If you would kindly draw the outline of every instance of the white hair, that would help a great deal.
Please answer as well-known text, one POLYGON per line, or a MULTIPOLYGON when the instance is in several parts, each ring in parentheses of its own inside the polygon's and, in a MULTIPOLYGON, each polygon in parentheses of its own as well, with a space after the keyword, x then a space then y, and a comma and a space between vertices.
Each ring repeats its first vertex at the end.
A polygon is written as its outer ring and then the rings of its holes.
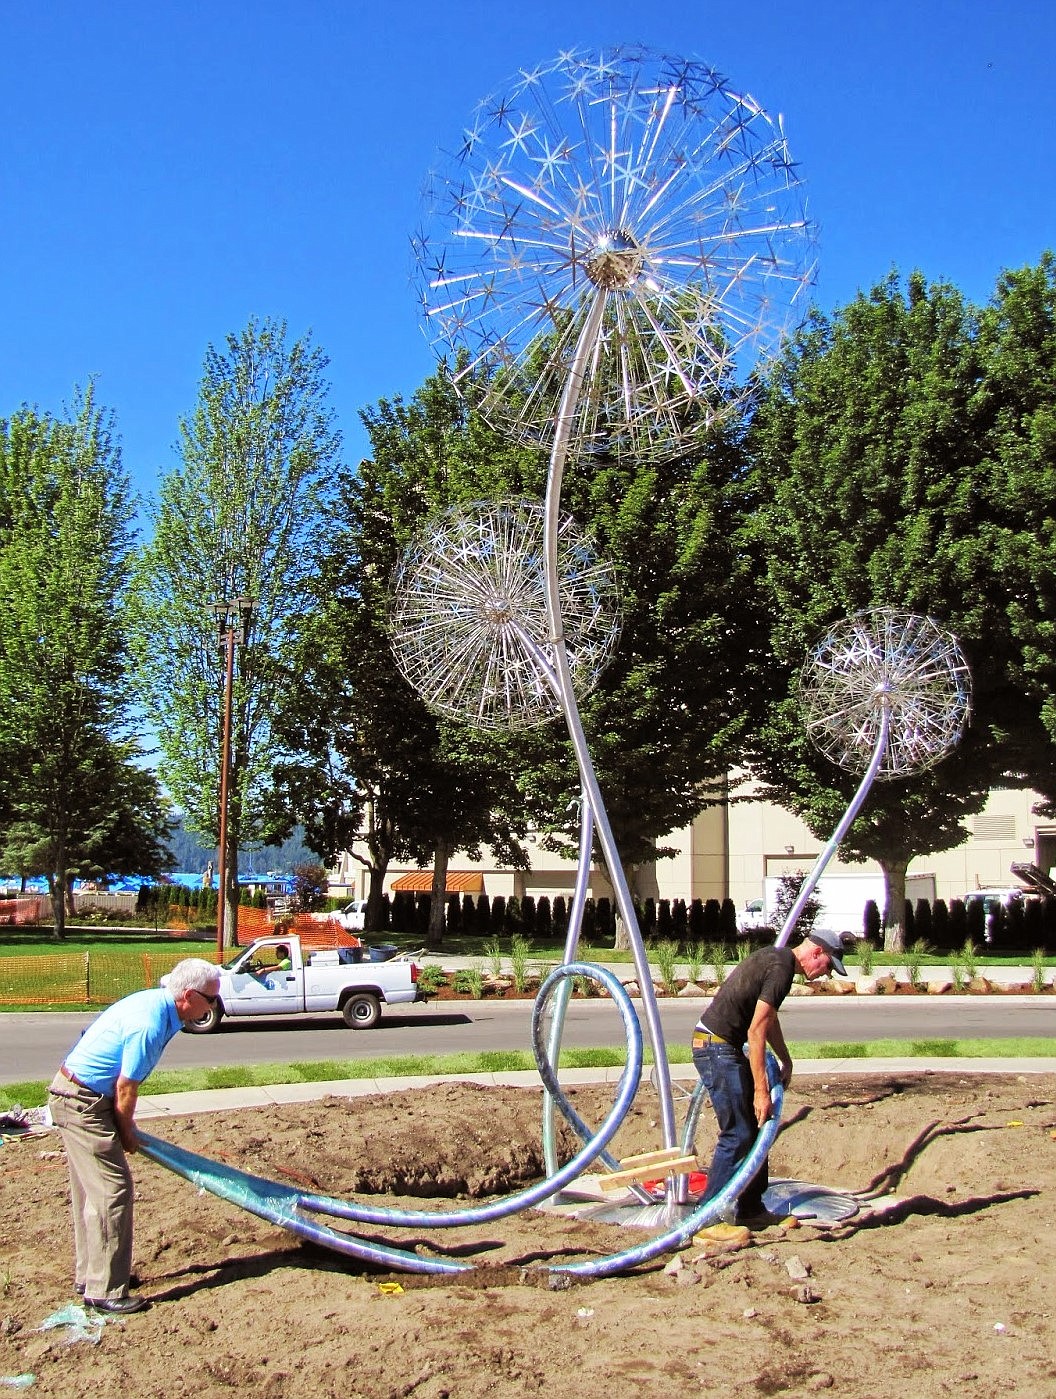
POLYGON ((177 999, 189 991, 202 991, 217 984, 219 979, 219 967, 201 958, 193 957, 181 960, 170 972, 166 984, 168 991, 177 999))

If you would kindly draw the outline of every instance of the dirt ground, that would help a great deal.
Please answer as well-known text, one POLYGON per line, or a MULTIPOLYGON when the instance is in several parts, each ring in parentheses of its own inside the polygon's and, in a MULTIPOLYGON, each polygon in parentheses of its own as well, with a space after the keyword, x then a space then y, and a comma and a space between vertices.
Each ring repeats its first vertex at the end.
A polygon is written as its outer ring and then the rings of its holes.
MULTIPOLYGON (((633 1273, 561 1287, 544 1264, 621 1250, 641 1232, 534 1212, 459 1231, 363 1227, 362 1233, 475 1264, 455 1279, 388 1273, 322 1250, 208 1195, 141 1156, 136 1160, 136 1269, 152 1310, 103 1327, 95 1344, 40 1325, 73 1299, 65 1164, 57 1135, 28 1137, 0 1148, 0 1380, 32 1374, 34 1394, 53 1396, 186 1394, 391 1399, 550 1394, 602 1399, 622 1396, 830 1394, 848 1396, 1056 1396, 1054 1213, 1056 1197, 1056 1076, 883 1075, 800 1079, 787 1096, 784 1124, 771 1159, 771 1172, 857 1193, 863 1209, 842 1226, 765 1230, 739 1251, 705 1256, 698 1245, 633 1273)), ((389 1202, 463 1203, 530 1182, 541 1174, 539 1093, 449 1084, 370 1098, 217 1114, 167 1123, 163 1135, 182 1146, 276 1180, 389 1202)), ((615 1143, 621 1157, 659 1146, 654 1098, 643 1091, 615 1143)), ((596 1122, 610 1104, 607 1090, 590 1087, 574 1094, 578 1112, 596 1122)), ((696 1143, 705 1163, 710 1150, 710 1113, 696 1143)))

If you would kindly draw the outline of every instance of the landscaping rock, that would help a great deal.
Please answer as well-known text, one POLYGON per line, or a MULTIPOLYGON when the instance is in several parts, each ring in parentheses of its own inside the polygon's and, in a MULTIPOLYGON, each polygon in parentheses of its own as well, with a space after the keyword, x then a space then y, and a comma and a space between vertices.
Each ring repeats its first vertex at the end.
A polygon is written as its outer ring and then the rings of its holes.
POLYGON ((946 980, 930 980, 925 984, 928 995, 942 995, 951 993, 953 989, 953 982, 946 980))

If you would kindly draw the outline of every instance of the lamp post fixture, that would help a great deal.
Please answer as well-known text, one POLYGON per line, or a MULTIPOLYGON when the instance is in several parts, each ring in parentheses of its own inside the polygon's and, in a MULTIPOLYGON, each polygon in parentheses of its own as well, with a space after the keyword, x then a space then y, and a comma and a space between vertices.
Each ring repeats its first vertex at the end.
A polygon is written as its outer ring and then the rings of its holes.
POLYGON ((217 624, 219 641, 225 655, 225 677, 222 716, 222 734, 219 785, 219 824, 217 936, 216 948, 218 964, 222 962, 224 952, 228 872, 227 849, 227 823, 229 799, 228 785, 230 762, 232 706, 235 650, 237 645, 245 645, 255 600, 242 596, 234 599, 215 602, 213 606, 217 624))

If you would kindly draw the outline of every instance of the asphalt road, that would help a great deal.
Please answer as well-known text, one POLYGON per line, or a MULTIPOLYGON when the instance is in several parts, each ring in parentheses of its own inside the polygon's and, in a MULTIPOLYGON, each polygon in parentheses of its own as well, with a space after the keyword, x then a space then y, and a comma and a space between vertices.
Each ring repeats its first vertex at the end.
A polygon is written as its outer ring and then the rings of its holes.
MULTIPOLYGON (((389 1055, 530 1048, 531 1002, 432 1002, 384 1011, 378 1028, 366 1031, 349 1030, 337 1015, 225 1021, 220 1032, 209 1036, 179 1034, 166 1050, 162 1067, 171 1068, 343 1058, 368 1058, 389 1055)), ((780 1016, 789 1040, 852 1041, 885 1038, 930 1039, 988 1037, 1056 1036, 1056 1005, 1051 998, 981 996, 953 998, 809 998, 787 1000, 780 1016)), ((50 1078, 63 1056, 93 1017, 80 1013, 0 1013, 0 1083, 50 1078)), ((564 1045, 571 1047, 622 1045, 623 1025, 614 1009, 605 1001, 572 1001, 566 1022, 564 1045)), ((659 1006, 665 1038, 671 1043, 687 1041, 703 1001, 661 1000, 659 1006)))

